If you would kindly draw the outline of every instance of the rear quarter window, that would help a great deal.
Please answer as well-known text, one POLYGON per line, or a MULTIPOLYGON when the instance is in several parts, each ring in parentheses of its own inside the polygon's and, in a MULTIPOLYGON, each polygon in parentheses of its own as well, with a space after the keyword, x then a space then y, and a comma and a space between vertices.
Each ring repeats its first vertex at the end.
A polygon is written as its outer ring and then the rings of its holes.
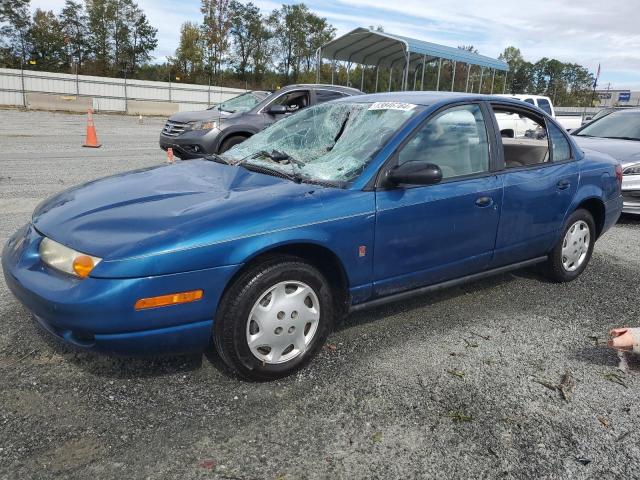
POLYGON ((560 129, 553 124, 549 123, 548 126, 548 133, 551 145, 553 162, 559 162, 566 161, 571 159, 571 149, 568 141, 560 129))
POLYGON ((551 106, 549 101, 545 99, 538 99, 538 104, 539 108, 546 112, 547 114, 552 115, 552 113, 551 106))
POLYGON ((347 95, 341 92, 330 90, 316 90, 316 102, 318 104, 341 98, 347 95))

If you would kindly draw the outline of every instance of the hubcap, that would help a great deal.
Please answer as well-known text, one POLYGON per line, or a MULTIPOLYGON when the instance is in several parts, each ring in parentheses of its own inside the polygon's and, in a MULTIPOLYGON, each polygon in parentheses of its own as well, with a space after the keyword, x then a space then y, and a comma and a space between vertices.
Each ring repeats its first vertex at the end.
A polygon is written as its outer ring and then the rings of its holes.
POLYGON ((318 297, 311 287, 302 282, 296 281, 285 281, 272 286, 261 295, 254 305, 247 321, 246 334, 247 343, 253 355, 261 361, 270 364, 277 364, 286 362, 304 353, 312 341, 317 330, 320 314, 320 309, 318 297))
POLYGON ((585 221, 579 220, 568 229, 563 241, 562 252, 562 265, 567 272, 572 272, 578 269, 585 261, 590 245, 590 232, 589 227, 585 221))

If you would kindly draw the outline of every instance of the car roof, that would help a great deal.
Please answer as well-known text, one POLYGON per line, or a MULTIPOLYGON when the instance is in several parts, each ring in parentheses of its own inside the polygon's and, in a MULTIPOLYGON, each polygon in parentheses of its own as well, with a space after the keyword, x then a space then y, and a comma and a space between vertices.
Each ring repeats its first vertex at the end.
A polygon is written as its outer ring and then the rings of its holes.
POLYGON ((518 106, 523 106, 521 101, 506 97, 500 97, 493 95, 487 95, 467 93, 453 92, 417 91, 406 91, 404 92, 390 92, 360 95, 356 98, 344 98, 335 101, 338 102, 392 102, 397 102, 408 103, 425 106, 447 101, 452 102, 463 100, 469 101, 474 100, 500 100, 501 102, 512 103, 518 106))
POLYGON ((508 97, 512 98, 521 99, 520 100, 529 98, 534 99, 544 99, 549 100, 551 99, 547 96, 542 95, 526 94, 496 94, 496 96, 503 97, 508 97))
POLYGON ((337 85, 329 84, 291 84, 293 85, 288 85, 278 90, 280 92, 286 91, 294 89, 304 88, 315 89, 329 89, 341 91, 354 95, 355 94, 360 94, 364 93, 355 88, 337 85))

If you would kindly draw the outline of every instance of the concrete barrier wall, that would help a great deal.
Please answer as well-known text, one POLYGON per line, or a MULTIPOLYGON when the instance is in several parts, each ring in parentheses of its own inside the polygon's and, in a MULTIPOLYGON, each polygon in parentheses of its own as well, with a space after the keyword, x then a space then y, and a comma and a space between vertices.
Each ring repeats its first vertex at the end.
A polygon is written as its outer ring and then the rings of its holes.
POLYGON ((26 96, 28 109, 45 110, 55 110, 77 112, 86 112, 88 109, 93 107, 93 103, 92 98, 86 97, 79 97, 72 95, 61 95, 38 93, 27 93, 26 96))
POLYGON ((129 100, 127 103, 127 114, 136 115, 148 115, 169 116, 179 111, 179 105, 175 103, 149 101, 129 100))

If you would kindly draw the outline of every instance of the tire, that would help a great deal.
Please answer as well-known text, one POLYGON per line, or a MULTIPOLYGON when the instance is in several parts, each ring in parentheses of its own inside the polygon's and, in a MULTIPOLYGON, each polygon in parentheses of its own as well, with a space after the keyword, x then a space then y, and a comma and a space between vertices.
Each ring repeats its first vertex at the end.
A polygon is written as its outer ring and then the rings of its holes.
POLYGON ((579 209, 570 215, 565 223, 560 239, 548 256, 547 262, 543 266, 543 273, 552 280, 558 282, 568 282, 577 278, 586 268, 592 255, 596 237, 595 223, 591 214, 587 210, 579 209))
POLYGON ((325 342, 332 329, 336 316, 336 307, 330 285, 318 269, 298 257, 281 255, 270 257, 256 264, 243 273, 231 284, 220 303, 214 323, 213 339, 215 347, 223 361, 240 376, 251 380, 264 381, 285 377, 304 367, 316 354, 325 342))
POLYGON ((247 137, 239 135, 232 135, 223 141, 219 149, 220 154, 225 152, 234 146, 241 143, 247 139, 247 137))

